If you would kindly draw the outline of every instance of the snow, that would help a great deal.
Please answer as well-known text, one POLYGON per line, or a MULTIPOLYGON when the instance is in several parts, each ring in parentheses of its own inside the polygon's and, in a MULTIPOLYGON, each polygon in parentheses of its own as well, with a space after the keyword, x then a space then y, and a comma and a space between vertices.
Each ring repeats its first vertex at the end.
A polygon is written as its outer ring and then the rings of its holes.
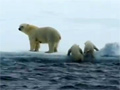
MULTIPOLYGON (((34 61, 38 60, 40 62, 69 62, 74 61, 72 57, 67 56, 67 53, 62 53, 58 52, 56 53, 52 53, 36 52, 0 52, 0 56, 1 60, 5 60, 9 61, 10 60, 19 60, 25 62, 26 60, 29 61, 34 61)), ((99 62, 110 61, 110 63, 112 59, 112 61, 116 61, 119 62, 120 60, 120 45, 117 43, 108 43, 110 44, 106 44, 105 47, 100 50, 96 52, 95 53, 95 59, 96 57, 95 63, 96 61, 99 62)), ((93 61, 90 59, 88 60, 84 60, 87 61, 93 61)))

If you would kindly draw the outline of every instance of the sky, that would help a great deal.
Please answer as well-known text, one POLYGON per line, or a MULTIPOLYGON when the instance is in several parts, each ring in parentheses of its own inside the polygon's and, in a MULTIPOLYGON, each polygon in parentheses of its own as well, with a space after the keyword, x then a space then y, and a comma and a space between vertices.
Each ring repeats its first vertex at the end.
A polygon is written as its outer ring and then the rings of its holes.
MULTIPOLYGON (((102 48, 104 47, 106 43, 112 43, 116 42, 120 43, 120 0, 0 0, 0 51, 28 51, 29 49, 29 43, 27 35, 19 31, 18 30, 19 25, 22 23, 27 23, 35 25, 41 27, 50 26, 56 28, 60 33, 62 37, 58 48, 60 52, 67 52, 67 50, 74 44, 78 44, 83 50, 85 41, 89 40, 93 42, 98 48, 102 48)), ((46 51, 49 49, 48 48, 47 44, 42 44, 40 50, 41 51, 46 51)))

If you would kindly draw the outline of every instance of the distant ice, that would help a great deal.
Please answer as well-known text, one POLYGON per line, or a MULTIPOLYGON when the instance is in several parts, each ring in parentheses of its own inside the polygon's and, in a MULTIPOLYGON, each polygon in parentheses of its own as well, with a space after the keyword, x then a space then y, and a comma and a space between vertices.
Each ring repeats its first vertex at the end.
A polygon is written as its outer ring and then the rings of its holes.
POLYGON ((104 57, 111 57, 120 56, 120 44, 118 43, 107 43, 101 50, 95 53, 95 54, 97 58, 104 57))

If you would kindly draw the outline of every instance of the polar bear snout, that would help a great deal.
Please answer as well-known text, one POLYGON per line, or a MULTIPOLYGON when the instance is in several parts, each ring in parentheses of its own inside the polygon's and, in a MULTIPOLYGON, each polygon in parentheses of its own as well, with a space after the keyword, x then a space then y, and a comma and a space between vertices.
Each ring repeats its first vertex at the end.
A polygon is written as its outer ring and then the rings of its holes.
POLYGON ((18 28, 19 31, 21 31, 21 28, 18 28))
POLYGON ((20 31, 23 31, 21 30, 25 27, 21 26, 17 29, 20 31))

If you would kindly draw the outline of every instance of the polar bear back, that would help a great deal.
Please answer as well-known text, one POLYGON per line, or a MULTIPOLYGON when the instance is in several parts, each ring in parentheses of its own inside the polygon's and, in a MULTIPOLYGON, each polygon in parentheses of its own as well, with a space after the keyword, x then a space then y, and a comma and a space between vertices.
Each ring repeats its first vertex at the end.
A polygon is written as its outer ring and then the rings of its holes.
POLYGON ((33 36, 36 36, 37 40, 38 40, 43 43, 46 43, 50 41, 51 43, 51 41, 54 42, 58 41, 62 38, 61 37, 57 30, 51 27, 44 27, 42 28, 38 28, 35 32, 36 35, 33 36))
POLYGON ((81 59, 82 58, 82 54, 80 52, 80 47, 78 45, 74 44, 71 48, 71 53, 74 59, 77 60, 81 59))
POLYGON ((88 41, 86 42, 85 43, 85 49, 84 47, 85 51, 84 49, 85 52, 89 51, 94 50, 94 44, 92 42, 88 41))

